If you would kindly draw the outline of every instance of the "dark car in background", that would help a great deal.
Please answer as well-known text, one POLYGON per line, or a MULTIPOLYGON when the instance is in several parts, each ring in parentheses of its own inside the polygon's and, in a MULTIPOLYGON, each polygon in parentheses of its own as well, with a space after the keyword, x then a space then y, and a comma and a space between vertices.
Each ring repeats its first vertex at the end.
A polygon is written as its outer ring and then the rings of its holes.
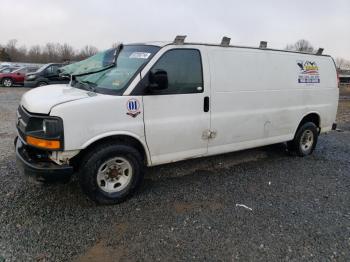
POLYGON ((35 87, 48 85, 53 84, 64 84, 69 83, 70 79, 65 77, 60 76, 60 70, 59 70, 61 67, 67 65, 65 64, 49 63, 51 64, 46 64, 44 65, 35 72, 27 74, 25 79, 24 84, 27 87, 35 87))
POLYGON ((14 85, 23 85, 26 74, 33 72, 34 72, 39 68, 35 67, 30 67, 26 66, 28 67, 23 67, 13 70, 8 70, 4 69, 4 72, 1 72, 0 75, 0 82, 2 85, 3 86, 7 87, 11 87, 14 85))

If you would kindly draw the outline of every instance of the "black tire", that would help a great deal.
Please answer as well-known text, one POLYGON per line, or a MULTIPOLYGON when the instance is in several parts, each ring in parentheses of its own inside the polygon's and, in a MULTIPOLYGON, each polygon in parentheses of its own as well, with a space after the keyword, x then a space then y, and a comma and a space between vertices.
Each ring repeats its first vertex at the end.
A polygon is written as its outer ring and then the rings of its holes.
POLYGON ((49 85, 47 84, 49 83, 42 81, 38 83, 37 86, 37 87, 49 85))
POLYGON ((4 78, 2 81, 2 86, 7 87, 12 87, 13 85, 13 80, 10 78, 4 78))
POLYGON ((295 152, 298 156, 303 157, 312 154, 316 146, 318 139, 318 131, 317 127, 314 123, 310 122, 307 122, 302 125, 297 131, 293 140, 288 142, 287 141, 288 150, 292 152, 295 152))
POLYGON ((132 195, 142 182, 144 174, 144 167, 141 155, 135 148, 124 144, 102 144, 89 152, 83 159, 80 167, 79 176, 79 182, 84 193, 92 200, 100 204, 115 204, 123 202, 132 195), (127 160, 132 168, 131 178, 126 187, 118 192, 108 193, 101 189, 97 182, 97 178, 99 170, 105 163, 116 157, 121 157, 127 160))

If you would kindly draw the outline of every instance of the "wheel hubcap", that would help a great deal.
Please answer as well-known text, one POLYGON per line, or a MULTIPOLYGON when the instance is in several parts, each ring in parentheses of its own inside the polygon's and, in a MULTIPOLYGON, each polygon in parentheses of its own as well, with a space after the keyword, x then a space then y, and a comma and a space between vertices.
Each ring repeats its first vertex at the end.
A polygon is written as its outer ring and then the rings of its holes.
POLYGON ((3 86, 10 87, 12 84, 11 80, 6 79, 7 80, 4 80, 3 84, 5 85, 3 86))
POLYGON ((131 165, 129 161, 124 158, 120 157, 116 157, 107 161, 101 165, 98 171, 97 178, 97 183, 99 188, 103 191, 109 193, 115 193, 120 191, 124 189, 130 182, 133 174, 131 165))
POLYGON ((311 151, 314 141, 314 136, 312 131, 310 130, 305 130, 301 137, 301 149, 305 152, 311 151))

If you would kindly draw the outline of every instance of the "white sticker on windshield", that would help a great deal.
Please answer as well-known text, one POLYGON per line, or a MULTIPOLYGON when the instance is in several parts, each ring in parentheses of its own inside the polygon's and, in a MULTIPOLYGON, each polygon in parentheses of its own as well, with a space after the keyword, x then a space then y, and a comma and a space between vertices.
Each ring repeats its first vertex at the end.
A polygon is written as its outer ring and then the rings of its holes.
POLYGON ((148 58, 151 54, 152 53, 142 52, 133 52, 129 57, 129 58, 144 59, 148 59, 148 58))

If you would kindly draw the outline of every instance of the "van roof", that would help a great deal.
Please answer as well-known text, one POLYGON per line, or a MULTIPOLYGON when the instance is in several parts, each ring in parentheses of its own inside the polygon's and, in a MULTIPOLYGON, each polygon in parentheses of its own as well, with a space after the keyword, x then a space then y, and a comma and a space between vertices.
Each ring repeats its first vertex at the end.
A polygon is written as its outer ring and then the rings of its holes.
MULTIPOLYGON (((321 56, 326 56, 330 57, 330 55, 325 54, 321 54, 302 52, 298 51, 288 50, 269 48, 263 48, 247 46, 243 46, 233 45, 223 46, 219 44, 211 43, 190 42, 183 42, 185 43, 179 45, 196 45, 213 46, 225 48, 235 48, 250 49, 259 50, 270 51, 274 51, 292 53, 321 56)), ((161 47, 174 44, 175 46, 175 43, 171 41, 150 41, 152 42, 136 43, 132 43, 133 46, 135 44, 150 45, 161 47)))

